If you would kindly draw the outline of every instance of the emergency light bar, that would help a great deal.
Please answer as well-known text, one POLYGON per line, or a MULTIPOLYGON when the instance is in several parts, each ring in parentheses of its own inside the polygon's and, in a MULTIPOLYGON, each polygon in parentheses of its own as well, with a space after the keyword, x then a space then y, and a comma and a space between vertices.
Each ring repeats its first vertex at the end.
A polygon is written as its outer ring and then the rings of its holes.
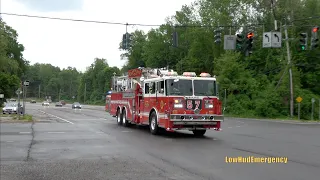
POLYGON ((192 77, 196 77, 196 73, 194 72, 185 72, 184 71, 183 76, 192 77))
POLYGON ((163 75, 168 76, 178 76, 178 73, 174 71, 170 72, 163 72, 163 75))
POLYGON ((200 77, 210 77, 212 76, 208 73, 203 72, 203 73, 200 74, 200 77))

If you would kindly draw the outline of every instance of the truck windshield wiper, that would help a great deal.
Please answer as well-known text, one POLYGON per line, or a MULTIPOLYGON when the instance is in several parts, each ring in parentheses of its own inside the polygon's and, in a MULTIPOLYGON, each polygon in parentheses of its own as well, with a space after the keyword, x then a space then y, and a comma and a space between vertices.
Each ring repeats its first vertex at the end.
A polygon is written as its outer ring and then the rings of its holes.
POLYGON ((208 94, 209 93, 201 92, 195 92, 195 94, 198 94, 203 95, 208 97, 206 98, 210 98, 208 94))

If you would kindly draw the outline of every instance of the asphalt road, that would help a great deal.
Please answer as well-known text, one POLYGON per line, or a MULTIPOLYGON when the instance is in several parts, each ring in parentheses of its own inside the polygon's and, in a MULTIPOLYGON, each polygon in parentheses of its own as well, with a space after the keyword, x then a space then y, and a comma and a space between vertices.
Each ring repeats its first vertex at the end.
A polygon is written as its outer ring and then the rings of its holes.
POLYGON ((203 179, 226 180, 306 180, 318 180, 320 173, 320 124, 301 124, 239 119, 228 119, 223 123, 222 132, 208 131, 205 138, 196 138, 190 133, 168 133, 158 136, 151 135, 147 129, 134 127, 127 128, 117 126, 115 119, 105 113, 102 107, 78 110, 72 110, 70 104, 63 107, 43 107, 39 104, 27 104, 27 112, 42 120, 42 122, 17 124, 18 123, 1 123, 1 165, 0 180, 33 180, 68 179, 77 180, 84 179, 88 180, 103 179, 123 180, 127 179, 148 180, 164 179, 199 180, 203 179), (249 157, 284 157, 288 158, 286 163, 226 163, 226 157, 249 157))

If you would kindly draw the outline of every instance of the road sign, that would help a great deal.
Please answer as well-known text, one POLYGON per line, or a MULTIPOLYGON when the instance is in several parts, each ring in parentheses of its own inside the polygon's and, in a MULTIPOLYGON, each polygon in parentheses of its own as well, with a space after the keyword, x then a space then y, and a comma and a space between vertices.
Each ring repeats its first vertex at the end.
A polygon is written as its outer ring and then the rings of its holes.
POLYGON ((296 98, 296 101, 299 103, 303 100, 300 96, 296 98))
POLYGON ((271 32, 264 32, 263 35, 263 48, 268 48, 272 47, 272 45, 271 32))
POLYGON ((282 46, 281 32, 271 32, 271 39, 272 45, 270 45, 274 48, 281 48, 282 46))
POLYGON ((282 39, 281 32, 264 32, 263 35, 263 48, 281 48, 282 46, 282 39))
POLYGON ((29 81, 24 81, 24 86, 29 86, 29 81))
POLYGON ((20 88, 16 90, 16 94, 18 95, 23 93, 22 92, 20 88))
POLYGON ((0 98, 4 98, 4 94, 0 94, 0 98))
POLYGON ((314 103, 315 101, 314 97, 313 99, 312 97, 311 102, 314 103))
POLYGON ((224 50, 235 50, 236 48, 236 35, 224 35, 224 50))

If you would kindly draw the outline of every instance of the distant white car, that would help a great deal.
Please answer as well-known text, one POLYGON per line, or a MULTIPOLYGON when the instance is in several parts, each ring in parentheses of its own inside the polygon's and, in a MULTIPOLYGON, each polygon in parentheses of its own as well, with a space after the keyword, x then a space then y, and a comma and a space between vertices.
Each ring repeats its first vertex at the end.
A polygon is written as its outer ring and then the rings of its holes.
MULTIPOLYGON (((4 114, 8 113, 6 114, 18 114, 18 104, 16 103, 7 103, 5 107, 2 109, 2 113, 4 114)), ((22 113, 22 107, 20 104, 20 113, 22 113)))
POLYGON ((49 102, 46 102, 46 101, 42 103, 42 106, 49 106, 49 102))

